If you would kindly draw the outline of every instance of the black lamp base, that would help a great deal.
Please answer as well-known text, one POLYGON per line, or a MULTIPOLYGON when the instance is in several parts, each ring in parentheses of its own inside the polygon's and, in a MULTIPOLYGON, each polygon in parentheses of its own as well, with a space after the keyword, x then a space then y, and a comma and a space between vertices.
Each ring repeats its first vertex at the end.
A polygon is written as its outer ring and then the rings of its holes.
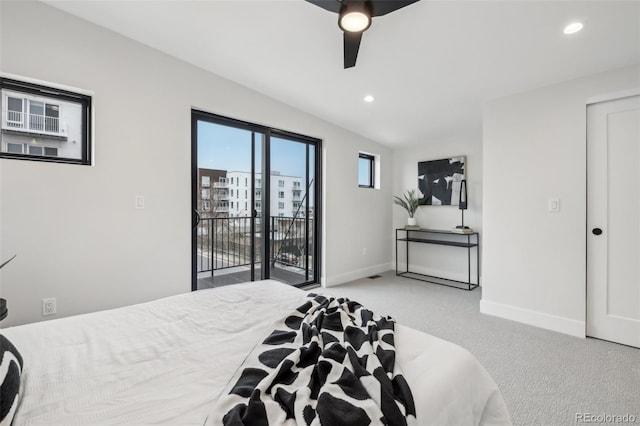
POLYGON ((461 225, 459 225, 455 227, 457 228, 455 229, 471 229, 467 226, 461 225))

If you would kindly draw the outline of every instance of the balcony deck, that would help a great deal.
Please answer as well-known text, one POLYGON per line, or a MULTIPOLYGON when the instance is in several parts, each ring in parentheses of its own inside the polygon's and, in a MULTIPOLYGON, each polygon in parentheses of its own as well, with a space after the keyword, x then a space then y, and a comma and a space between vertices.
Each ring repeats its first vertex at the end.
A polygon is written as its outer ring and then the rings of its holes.
MULTIPOLYGON (((213 276, 209 273, 198 273, 197 288, 198 290, 218 287, 251 281, 250 269, 247 267, 239 267, 232 270, 219 271, 213 276)), ((304 270, 295 271, 290 268, 282 267, 277 263, 271 270, 271 276, 270 278, 290 285, 301 284, 305 282, 304 270)), ((255 276, 260 278, 261 270, 258 266, 255 270, 255 276)))

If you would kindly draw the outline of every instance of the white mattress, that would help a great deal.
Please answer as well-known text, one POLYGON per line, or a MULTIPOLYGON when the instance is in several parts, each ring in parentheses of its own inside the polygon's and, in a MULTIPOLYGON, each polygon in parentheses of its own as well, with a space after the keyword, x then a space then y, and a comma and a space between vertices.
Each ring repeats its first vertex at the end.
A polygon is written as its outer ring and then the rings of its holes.
MULTIPOLYGON (((274 281, 261 281, 190 293, 123 308, 4 329, 2 333, 14 343, 24 357, 23 394, 13 425, 58 425, 141 424, 202 425, 213 403, 251 349, 271 331, 273 322, 301 304, 306 293, 274 281)), ((396 329, 397 359, 413 391, 419 425, 445 425, 510 424, 504 402, 496 385, 475 358, 462 348, 429 335, 398 325, 396 329)))

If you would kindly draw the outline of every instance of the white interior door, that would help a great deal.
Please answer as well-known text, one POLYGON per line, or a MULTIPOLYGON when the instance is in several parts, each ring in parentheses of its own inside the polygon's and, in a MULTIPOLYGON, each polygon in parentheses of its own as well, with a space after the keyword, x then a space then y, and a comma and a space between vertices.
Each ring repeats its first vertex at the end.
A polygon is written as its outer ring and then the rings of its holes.
POLYGON ((640 347, 640 96, 636 96, 590 105, 587 109, 587 185, 588 191, 587 216, 587 335, 598 338, 633 346, 640 347))

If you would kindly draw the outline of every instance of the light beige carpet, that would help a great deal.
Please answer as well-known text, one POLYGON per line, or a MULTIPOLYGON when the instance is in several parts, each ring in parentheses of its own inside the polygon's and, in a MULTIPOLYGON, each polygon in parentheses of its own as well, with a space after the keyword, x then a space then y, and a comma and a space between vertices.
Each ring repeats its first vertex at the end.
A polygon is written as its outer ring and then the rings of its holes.
POLYGON ((363 279, 327 289, 314 289, 315 292, 346 297, 359 302, 378 313, 391 315, 399 322, 462 346, 474 354, 491 374, 503 393, 513 421, 517 425, 575 425, 578 412, 594 415, 635 415, 635 424, 640 424, 640 350, 596 339, 582 339, 478 313, 481 288, 470 292, 395 276, 394 272, 390 271, 375 279, 363 279))

